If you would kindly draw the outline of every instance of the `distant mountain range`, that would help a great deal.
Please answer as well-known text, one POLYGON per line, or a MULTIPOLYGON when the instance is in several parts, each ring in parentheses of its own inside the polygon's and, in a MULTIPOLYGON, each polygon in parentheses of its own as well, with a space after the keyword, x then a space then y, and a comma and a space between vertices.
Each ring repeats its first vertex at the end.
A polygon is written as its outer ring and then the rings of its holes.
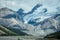
MULTIPOLYGON (((1 8, 0 11, 0 25, 2 25, 6 28, 20 35, 27 35, 39 36, 43 37, 50 34, 55 32, 60 31, 60 12, 58 11, 54 13, 46 13, 48 10, 45 8, 41 10, 43 11, 38 13, 37 11, 35 14, 35 11, 39 9, 36 9, 42 6, 42 5, 37 4, 37 5, 33 7, 33 8, 30 12, 26 13, 23 13, 24 10, 23 9, 19 9, 17 12, 5 7, 6 8, 1 8), (39 35, 37 35, 37 34, 38 34, 39 35)), ((58 10, 60 10, 59 8, 58 10)))

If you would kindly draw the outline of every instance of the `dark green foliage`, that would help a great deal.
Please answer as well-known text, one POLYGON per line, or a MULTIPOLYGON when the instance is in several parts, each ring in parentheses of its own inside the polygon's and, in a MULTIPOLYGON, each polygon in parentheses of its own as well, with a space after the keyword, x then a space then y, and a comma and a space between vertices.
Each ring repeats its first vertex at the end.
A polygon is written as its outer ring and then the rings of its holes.
POLYGON ((51 38, 60 39, 60 31, 59 31, 57 32, 56 32, 46 36, 45 38, 51 38))
POLYGON ((0 30, 1 30, 7 34, 4 34, 0 35, 1 36, 13 35, 19 35, 14 32, 2 26, 0 26, 0 30))

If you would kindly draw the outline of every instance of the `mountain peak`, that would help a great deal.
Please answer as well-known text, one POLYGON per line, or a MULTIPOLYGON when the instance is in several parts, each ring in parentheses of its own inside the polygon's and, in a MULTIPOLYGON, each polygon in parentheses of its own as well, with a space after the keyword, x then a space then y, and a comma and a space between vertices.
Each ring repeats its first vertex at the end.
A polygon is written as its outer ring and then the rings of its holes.
POLYGON ((7 7, 3 7, 5 8, 1 8, 4 9, 9 9, 7 7))
POLYGON ((3 8, 1 8, 0 11, 2 10, 5 11, 10 11, 8 10, 12 11, 14 11, 6 7, 3 8))
POLYGON ((11 15, 15 13, 16 13, 16 12, 6 7, 2 8, 0 10, 0 17, 3 17, 11 14, 11 15))
POLYGON ((5 7, 3 8, 0 9, 1 11, 1 9, 4 10, 5 8, 5 10, 10 8, 5 7))

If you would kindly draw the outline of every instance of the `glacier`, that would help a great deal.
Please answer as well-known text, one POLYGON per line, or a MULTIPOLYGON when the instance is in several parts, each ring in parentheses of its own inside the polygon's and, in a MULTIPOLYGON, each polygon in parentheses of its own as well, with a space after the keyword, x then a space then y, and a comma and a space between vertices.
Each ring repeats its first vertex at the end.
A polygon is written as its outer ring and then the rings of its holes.
MULTIPOLYGON (((57 12, 47 13, 48 10, 45 8, 41 9, 43 10, 37 11, 40 6, 35 9, 33 8, 34 11, 32 11, 28 13, 25 14, 26 13, 20 12, 19 11, 21 10, 17 11, 17 12, 12 10, 8 8, 4 8, 0 9, 0 25, 2 25, 11 30, 12 31, 16 32, 16 33, 24 35, 25 34, 36 36, 45 37, 45 36, 55 32, 60 31, 60 8, 58 6, 57 10, 59 10, 57 12), (20 13, 24 13, 22 14, 20 13), (38 34, 38 35, 37 36, 37 34, 38 34)), ((41 7, 42 7, 42 6, 41 5, 41 7)), ((23 10, 22 9, 22 11, 23 11, 23 10)))

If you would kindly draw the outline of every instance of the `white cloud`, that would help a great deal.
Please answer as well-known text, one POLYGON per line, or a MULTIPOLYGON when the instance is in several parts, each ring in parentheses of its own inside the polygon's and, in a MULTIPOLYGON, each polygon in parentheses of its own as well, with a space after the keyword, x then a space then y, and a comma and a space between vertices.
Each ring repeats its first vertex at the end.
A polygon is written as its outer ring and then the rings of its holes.
MULTIPOLYGON (((3 7, 7 6, 7 7, 17 11, 20 7, 24 9, 26 13, 27 12, 30 11, 34 6, 35 5, 38 3, 43 4, 44 7, 48 7, 49 8, 47 9, 52 11, 56 9, 53 9, 60 5, 57 4, 59 4, 59 0, 1 0, 0 2, 1 2, 0 6, 1 4, 0 8, 3 7)), ((49 10, 49 12, 50 12, 50 11, 49 10)))
POLYGON ((12 5, 16 5, 16 4, 13 0, 12 5))

